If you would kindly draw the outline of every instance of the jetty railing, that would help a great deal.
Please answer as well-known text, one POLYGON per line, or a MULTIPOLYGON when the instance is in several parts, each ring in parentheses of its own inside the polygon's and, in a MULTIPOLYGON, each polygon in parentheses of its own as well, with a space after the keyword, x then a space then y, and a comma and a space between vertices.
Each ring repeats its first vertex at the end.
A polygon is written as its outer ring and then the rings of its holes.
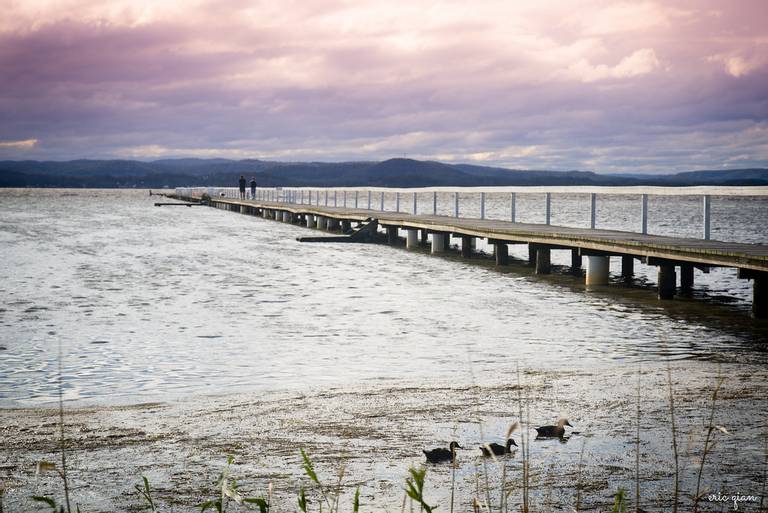
MULTIPOLYGON (((539 197, 544 224, 552 225, 553 209, 553 198, 557 195, 583 195, 589 198, 589 229, 598 228, 598 199, 603 196, 633 196, 638 198, 639 222, 637 233, 649 235, 649 196, 659 196, 669 198, 692 196, 700 197, 701 227, 701 238, 707 240, 711 237, 712 196, 768 196, 768 187, 638 187, 596 187, 580 186, 548 187, 531 186, 527 187, 442 187, 408 188, 351 187, 339 188, 304 187, 257 187, 253 198, 249 187, 246 191, 246 199, 287 204, 311 205, 380 211, 402 212, 427 215, 449 215, 454 217, 486 219, 488 199, 492 194, 498 203, 499 195, 505 196, 508 203, 508 221, 519 222, 518 211, 519 195, 539 197)), ((175 189, 177 194, 190 197, 201 196, 204 192, 213 197, 240 199, 240 193, 238 187, 187 187, 175 189)))

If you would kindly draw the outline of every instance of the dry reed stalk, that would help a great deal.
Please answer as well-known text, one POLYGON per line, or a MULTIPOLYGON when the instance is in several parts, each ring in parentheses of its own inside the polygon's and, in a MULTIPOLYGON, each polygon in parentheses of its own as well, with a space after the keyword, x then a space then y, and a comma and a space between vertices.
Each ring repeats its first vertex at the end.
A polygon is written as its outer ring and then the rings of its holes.
POLYGON ((636 449, 635 472, 635 512, 639 513, 640 509, 640 439, 641 430, 640 426, 641 412, 641 406, 640 402, 641 398, 641 366, 638 364, 637 389, 637 397, 636 420, 637 424, 636 429, 636 449))
POLYGON ((674 394, 670 360, 667 358, 667 370, 668 392, 670 411, 672 438, 672 444, 674 460, 674 488, 672 513, 677 513, 679 497, 679 458, 677 442, 677 430, 675 417, 674 394))
POLYGON ((61 341, 59 338, 58 350, 59 348, 58 361, 58 384, 59 406, 60 446, 61 452, 62 470, 61 475, 63 480, 67 513, 71 513, 67 468, 66 463, 65 436, 63 399, 63 385, 62 366, 63 354, 61 341))
POLYGON ((581 506, 581 493, 582 481, 583 459, 584 453, 587 440, 585 438, 581 448, 577 472, 577 492, 575 510, 576 513, 579 513, 581 506))
POLYGON ((522 513, 528 513, 529 509, 528 500, 528 478, 527 473, 528 469, 527 460, 527 436, 526 429, 529 424, 523 424, 523 403, 521 381, 520 377, 519 362, 517 365, 517 380, 518 406, 520 421, 522 425, 521 430, 521 449, 523 457, 522 474, 522 513))
MULTIPOLYGON (((763 512, 767 510, 764 505, 765 499, 766 486, 768 483, 768 432, 765 436, 764 457, 765 458, 764 462, 763 481, 761 491, 761 496, 760 505, 758 509, 759 512, 763 512)), ((0 513, 2 513, 1 504, 0 505, 0 513)))
POLYGON ((701 481, 706 460, 707 457, 712 448, 712 437, 713 433, 716 428, 714 424, 714 415, 716 407, 717 396, 722 385, 725 380, 720 374, 720 370, 718 370, 718 378, 712 396, 710 412, 703 452, 698 472, 696 488, 694 497, 693 512, 697 512, 700 499, 703 494, 701 491, 701 481))
POLYGON ((452 460, 451 484, 450 512, 453 513, 454 509, 455 483, 457 463, 457 459, 455 455, 455 450, 454 452, 454 456, 452 460))

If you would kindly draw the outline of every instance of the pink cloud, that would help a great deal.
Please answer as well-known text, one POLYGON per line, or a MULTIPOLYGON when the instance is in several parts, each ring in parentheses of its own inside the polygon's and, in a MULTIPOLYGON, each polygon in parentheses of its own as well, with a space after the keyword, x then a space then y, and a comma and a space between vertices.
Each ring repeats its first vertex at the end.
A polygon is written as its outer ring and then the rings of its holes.
POLYGON ((241 1, 215 2, 31 0, 12 4, 0 24, 0 140, 39 140, 23 152, 45 158, 138 154, 215 154, 335 159, 384 158, 404 153, 526 167, 621 169, 686 168, 696 165, 717 166, 727 161, 766 166, 764 150, 749 134, 765 129, 768 112, 764 84, 768 70, 763 1, 588 2, 428 2, 323 1, 286 3, 241 1), (699 136, 684 141, 688 152, 652 152, 692 132, 699 136), (706 147, 712 158, 708 165, 700 160, 706 147))

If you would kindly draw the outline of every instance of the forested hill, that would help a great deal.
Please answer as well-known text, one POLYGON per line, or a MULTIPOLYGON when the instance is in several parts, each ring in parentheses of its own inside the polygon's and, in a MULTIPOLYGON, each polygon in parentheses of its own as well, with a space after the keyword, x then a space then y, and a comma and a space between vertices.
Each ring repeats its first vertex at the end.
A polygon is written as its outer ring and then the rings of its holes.
POLYGON ((203 185, 216 186, 235 186, 240 175, 245 175, 248 180, 255 177, 259 186, 338 186, 422 187, 429 186, 558 186, 569 185, 616 186, 649 185, 681 186, 700 185, 768 185, 768 169, 702 170, 662 175, 613 175, 582 171, 522 170, 397 158, 379 162, 349 162, 331 163, 309 162, 279 162, 250 159, 242 160, 214 159, 169 159, 150 161, 120 160, 76 160, 63 162, 47 161, 0 161, 0 187, 75 187, 104 188, 127 187, 154 188, 203 185))

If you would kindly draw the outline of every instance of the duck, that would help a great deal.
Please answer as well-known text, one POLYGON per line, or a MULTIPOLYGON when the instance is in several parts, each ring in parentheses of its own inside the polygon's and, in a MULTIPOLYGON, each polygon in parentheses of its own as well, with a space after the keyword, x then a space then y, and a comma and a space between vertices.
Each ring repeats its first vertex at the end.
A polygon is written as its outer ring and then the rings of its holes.
POLYGON ((512 438, 509 438, 505 446, 495 443, 487 444, 483 446, 480 446, 483 456, 488 457, 492 455, 498 455, 498 456, 512 453, 512 446, 518 447, 516 443, 512 438))
POLYGON ((562 438, 565 433, 565 426, 573 427, 566 418, 560 418, 555 425, 551 425, 543 426, 535 428, 537 432, 537 438, 562 438))
POLYGON ((448 449, 444 448, 438 448, 430 450, 422 450, 428 462, 432 463, 453 462, 455 456, 456 448, 461 449, 462 448, 457 441, 452 441, 450 444, 448 449))

